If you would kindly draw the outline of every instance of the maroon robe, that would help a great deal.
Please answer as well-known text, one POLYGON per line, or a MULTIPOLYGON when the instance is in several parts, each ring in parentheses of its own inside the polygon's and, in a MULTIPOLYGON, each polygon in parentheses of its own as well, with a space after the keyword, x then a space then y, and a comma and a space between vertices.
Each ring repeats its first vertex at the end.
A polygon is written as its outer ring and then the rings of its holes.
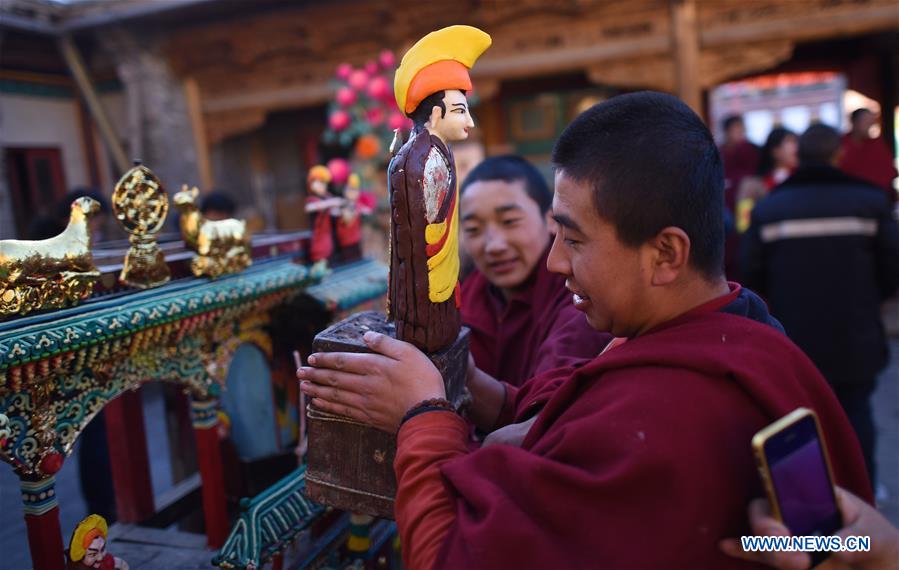
POLYGON ((893 164, 893 157, 882 138, 858 140, 850 134, 845 134, 842 140, 842 155, 840 167, 846 174, 864 180, 881 188, 887 193, 890 203, 895 203, 897 199, 897 194, 893 187, 893 181, 897 175, 897 171, 893 164))
MULTIPOLYGON (((561 382, 556 390, 544 394, 545 404, 520 447, 495 445, 468 452, 465 447, 466 424, 448 411, 424 413, 404 423, 398 435, 396 516, 407 557, 426 556, 416 561, 421 567, 450 568, 739 568, 760 567, 725 555, 717 547, 721 539, 749 534, 746 506, 751 499, 764 496, 751 449, 751 438, 758 430, 802 405, 819 413, 837 483, 870 502, 872 497, 859 446, 851 427, 826 382, 808 358, 777 329, 745 317, 718 311, 733 293, 691 311, 639 337, 612 348, 578 370, 551 371, 538 387, 561 382)), ((532 411, 524 407, 514 420, 523 421, 532 411)))
POLYGON ((522 289, 506 301, 498 290, 479 271, 475 271, 465 279, 461 288, 462 302, 461 312, 463 324, 472 329, 469 339, 471 353, 478 368, 496 379, 518 386, 534 376, 554 368, 583 364, 595 357, 612 338, 610 334, 597 332, 587 324, 585 316, 573 306, 571 292, 564 287, 564 276, 550 272, 546 267, 547 249, 522 289))

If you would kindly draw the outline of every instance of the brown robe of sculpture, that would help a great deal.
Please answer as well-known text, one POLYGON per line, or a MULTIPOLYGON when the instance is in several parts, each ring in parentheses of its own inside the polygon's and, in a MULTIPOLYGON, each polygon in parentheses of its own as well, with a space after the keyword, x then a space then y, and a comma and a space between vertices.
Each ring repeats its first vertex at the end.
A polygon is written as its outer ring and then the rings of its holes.
POLYGON ((388 170, 391 203, 390 278, 388 296, 388 316, 396 323, 396 338, 413 344, 425 353, 433 353, 451 344, 459 334, 461 321, 458 306, 458 291, 443 303, 430 302, 425 232, 427 224, 425 197, 425 166, 432 149, 440 153, 448 166, 448 185, 434 222, 445 221, 455 203, 457 189, 454 159, 451 152, 439 138, 430 134, 426 129, 421 129, 410 138, 393 159, 388 170))

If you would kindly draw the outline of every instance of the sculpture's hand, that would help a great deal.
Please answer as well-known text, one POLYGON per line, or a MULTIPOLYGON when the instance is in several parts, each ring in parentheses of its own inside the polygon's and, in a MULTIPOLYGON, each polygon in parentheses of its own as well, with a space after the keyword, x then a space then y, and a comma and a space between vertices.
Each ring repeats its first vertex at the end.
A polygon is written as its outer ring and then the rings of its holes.
POLYGON ((341 353, 316 353, 307 358, 311 367, 302 367, 297 370, 301 390, 312 398, 313 406, 328 412, 349 417, 369 424, 384 431, 395 432, 406 412, 415 405, 427 399, 446 397, 443 378, 428 357, 411 344, 369 331, 364 337, 364 342, 375 354, 341 353))

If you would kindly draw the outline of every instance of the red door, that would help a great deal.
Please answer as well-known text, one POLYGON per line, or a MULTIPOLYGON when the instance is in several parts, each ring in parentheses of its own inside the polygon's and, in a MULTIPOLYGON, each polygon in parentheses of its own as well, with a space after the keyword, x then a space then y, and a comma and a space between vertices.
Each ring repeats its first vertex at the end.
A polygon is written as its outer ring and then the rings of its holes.
POLYGON ((66 188, 60 148, 6 148, 6 167, 10 183, 17 233, 19 237, 25 237, 30 224, 39 216, 55 216, 60 199, 66 195, 66 188))

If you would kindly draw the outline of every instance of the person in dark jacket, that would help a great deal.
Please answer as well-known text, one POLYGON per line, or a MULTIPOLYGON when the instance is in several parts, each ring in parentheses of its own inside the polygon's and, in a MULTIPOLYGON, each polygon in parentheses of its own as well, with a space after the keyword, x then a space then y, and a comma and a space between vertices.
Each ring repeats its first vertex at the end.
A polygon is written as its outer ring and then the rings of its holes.
POLYGON ((752 213, 751 224, 743 240, 742 273, 744 284, 763 295, 793 341, 812 359, 835 391, 859 437, 872 480, 875 433, 869 401, 878 373, 887 365, 889 353, 880 311, 882 302, 899 289, 899 230, 883 191, 868 183, 851 177, 836 168, 841 141, 838 132, 825 125, 813 125, 799 138, 800 169, 758 204, 752 213))

